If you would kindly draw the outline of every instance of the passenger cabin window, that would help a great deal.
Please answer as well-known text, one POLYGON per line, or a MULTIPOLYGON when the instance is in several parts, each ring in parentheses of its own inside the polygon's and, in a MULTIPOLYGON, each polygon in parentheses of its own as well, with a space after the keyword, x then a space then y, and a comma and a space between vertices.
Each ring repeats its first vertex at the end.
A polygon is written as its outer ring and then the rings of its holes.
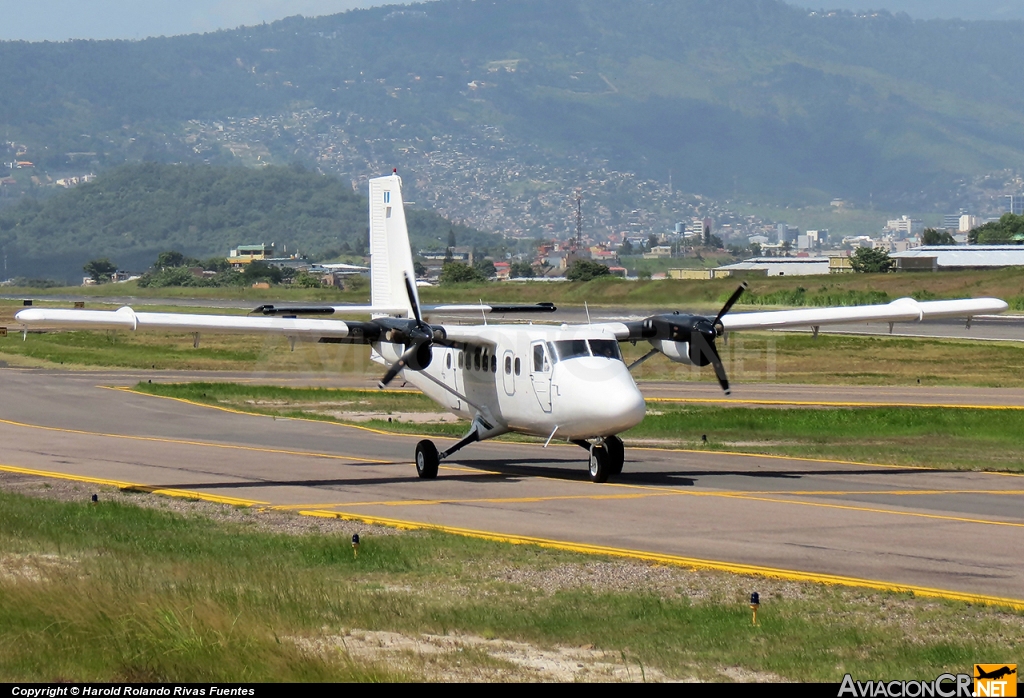
POLYGON ((450 352, 446 357, 446 366, 449 370, 450 369, 452 368, 452 358, 450 352))
POLYGON ((480 370, 481 349, 477 347, 474 351, 474 370, 480 370))
POLYGON ((510 375, 512 372, 512 360, 511 356, 506 356, 504 363, 504 371, 506 375, 510 375))
POLYGON ((497 360, 495 355, 491 355, 490 359, 491 371, 492 373, 496 373, 497 369, 497 360))
POLYGON ((514 361, 514 371, 516 376, 519 376, 521 373, 521 362, 519 357, 516 357, 514 361))
POLYGON ((459 369, 463 369, 464 365, 464 352, 460 351, 459 351, 458 356, 458 367, 459 369))

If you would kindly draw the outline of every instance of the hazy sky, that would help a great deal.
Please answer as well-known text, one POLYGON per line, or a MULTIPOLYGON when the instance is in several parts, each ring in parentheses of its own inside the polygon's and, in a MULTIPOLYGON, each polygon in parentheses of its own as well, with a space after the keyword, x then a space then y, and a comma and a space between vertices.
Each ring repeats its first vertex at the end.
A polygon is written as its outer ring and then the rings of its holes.
MULTIPOLYGON (((107 39, 112 38, 134 39, 155 36, 202 32, 272 21, 294 15, 314 16, 338 13, 352 8, 388 4, 402 4, 397 0, 0 0, 0 40, 63 40, 71 38, 107 39)), ((918 18, 1007 19, 1024 19, 1024 0, 790 0, 792 4, 820 9, 863 9, 883 7, 892 11, 903 11, 918 18)))
POLYGON ((294 15, 315 16, 339 13, 353 8, 389 4, 402 4, 398 0, 64 0, 0 0, 0 40, 65 40, 71 38, 106 39, 116 38, 131 39, 202 32, 272 21, 294 15))

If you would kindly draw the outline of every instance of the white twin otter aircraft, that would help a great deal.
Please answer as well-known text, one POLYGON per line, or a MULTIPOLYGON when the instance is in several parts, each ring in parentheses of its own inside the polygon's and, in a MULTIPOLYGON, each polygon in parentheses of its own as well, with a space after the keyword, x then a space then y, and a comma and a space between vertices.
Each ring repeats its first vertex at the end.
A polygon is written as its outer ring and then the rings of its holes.
MULTIPOLYGON (((639 423, 645 417, 645 402, 630 373, 632 367, 659 352, 675 362, 712 367, 726 395, 730 387, 714 342, 727 331, 822 325, 872 321, 899 322, 998 313, 1008 309, 1004 301, 990 298, 921 302, 906 298, 880 305, 727 314, 747 285, 738 288, 715 318, 679 313, 655 315, 641 321, 575 325, 501 324, 463 325, 428 324, 421 314, 404 212, 400 177, 396 174, 369 180, 371 270, 371 306, 293 307, 260 306, 261 317, 136 312, 127 306, 114 311, 65 310, 34 308, 21 311, 15 317, 24 324, 77 329, 114 329, 176 331, 195 333, 221 332, 283 335, 293 341, 370 344, 373 360, 388 366, 379 386, 383 389, 398 375, 445 408, 472 422, 466 436, 442 453, 427 439, 419 442, 414 453, 420 478, 436 478, 440 462, 465 446, 509 432, 570 441, 588 450, 590 475, 594 482, 603 482, 622 471, 625 450, 618 435, 639 423), (627 368, 617 343, 647 341, 651 352, 627 368), (369 313, 370 321, 347 321, 297 316, 369 313)), ((497 312, 524 308, 473 305, 435 307, 435 311, 497 312)), ((536 306, 535 310, 554 310, 549 306, 536 306)))

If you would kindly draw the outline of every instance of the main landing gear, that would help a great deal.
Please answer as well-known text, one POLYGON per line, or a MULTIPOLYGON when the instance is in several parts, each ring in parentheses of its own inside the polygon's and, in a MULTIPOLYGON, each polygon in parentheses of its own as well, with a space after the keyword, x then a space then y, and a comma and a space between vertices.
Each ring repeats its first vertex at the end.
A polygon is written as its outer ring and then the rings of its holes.
MULTIPOLYGON (((601 438, 596 443, 580 440, 572 442, 590 451, 589 470, 592 481, 596 483, 605 483, 610 477, 619 475, 622 471, 624 462, 624 448, 622 440, 617 435, 601 438)), ((431 440, 422 440, 416 445, 415 460, 417 473, 420 479, 433 479, 437 477, 440 462, 469 444, 480 440, 477 430, 473 430, 457 443, 443 452, 439 452, 431 440)))
POLYGON ((578 445, 588 450, 590 454, 589 463, 589 470, 592 481, 596 483, 604 483, 612 476, 617 476, 622 472, 624 461, 624 448, 622 440, 616 436, 608 436, 595 443, 591 443, 587 441, 573 441, 578 445))
POLYGON ((461 440, 445 451, 439 453, 433 442, 429 440, 422 440, 416 445, 415 458, 417 473, 420 479, 433 479, 437 477, 440 462, 466 446, 480 440, 478 431, 475 427, 461 440))

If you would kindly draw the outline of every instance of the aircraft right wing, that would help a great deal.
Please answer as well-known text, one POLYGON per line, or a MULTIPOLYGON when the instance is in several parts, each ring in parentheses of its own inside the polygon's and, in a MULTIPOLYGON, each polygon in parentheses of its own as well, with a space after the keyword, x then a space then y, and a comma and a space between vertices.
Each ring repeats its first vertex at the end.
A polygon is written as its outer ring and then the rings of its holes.
POLYGON ((32 308, 23 310, 16 314, 16 319, 24 324, 65 329, 92 330, 119 329, 136 330, 158 330, 202 333, 269 334, 310 341, 325 339, 344 342, 363 343, 374 340, 380 331, 380 326, 372 323, 286 317, 260 317, 201 314, 137 312, 126 306, 114 311, 32 308))

